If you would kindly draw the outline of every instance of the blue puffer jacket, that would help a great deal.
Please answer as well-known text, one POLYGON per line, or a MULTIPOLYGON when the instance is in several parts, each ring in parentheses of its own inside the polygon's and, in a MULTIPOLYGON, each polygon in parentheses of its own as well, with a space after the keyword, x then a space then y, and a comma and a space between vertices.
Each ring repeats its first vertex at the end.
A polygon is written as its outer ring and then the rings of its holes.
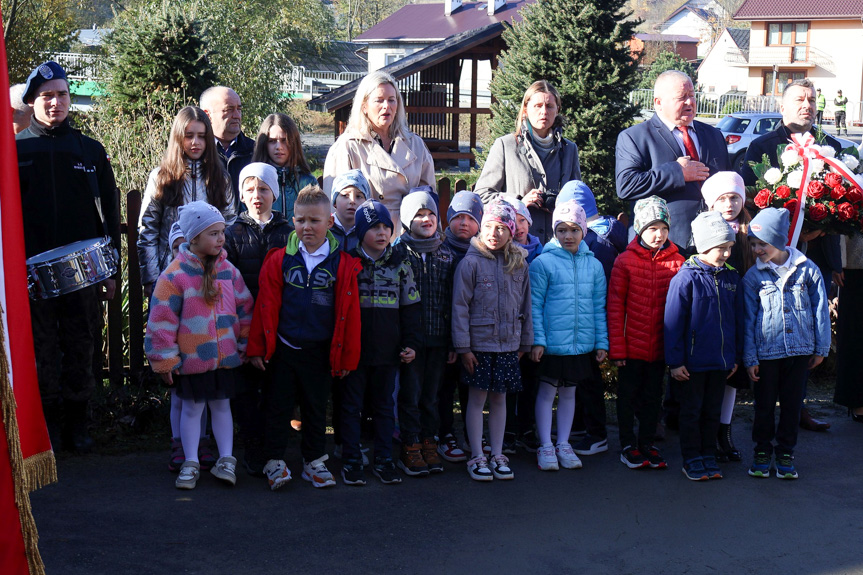
POLYGON ((708 266, 694 256, 688 259, 670 282, 665 308, 664 331, 666 362, 672 369, 685 365, 689 372, 702 372, 716 370, 731 370, 739 361, 742 349, 742 336, 741 325, 738 319, 742 317, 743 307, 739 275, 728 265, 719 268, 708 266))
POLYGON ((545 353, 556 355, 579 355, 601 349, 608 350, 608 338, 606 318, 606 281, 602 266, 582 240, 577 253, 571 254, 561 247, 557 239, 552 239, 543 249, 542 253, 531 263, 529 270, 531 287, 534 334, 534 345, 545 347, 545 353))
POLYGON ((824 357, 828 356, 831 340, 831 331, 827 297, 822 276, 817 266, 796 249, 786 248, 790 254, 791 272, 783 281, 769 264, 756 261, 743 278, 744 302, 744 343, 743 362, 746 367, 759 365, 759 361, 814 354, 824 357))

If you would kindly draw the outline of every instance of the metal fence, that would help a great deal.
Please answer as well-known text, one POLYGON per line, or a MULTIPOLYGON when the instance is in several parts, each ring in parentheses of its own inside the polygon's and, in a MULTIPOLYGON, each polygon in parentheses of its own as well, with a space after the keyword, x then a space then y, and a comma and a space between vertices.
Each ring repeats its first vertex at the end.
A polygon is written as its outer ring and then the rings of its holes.
MULTIPOLYGON (((778 112, 780 99, 775 96, 751 96, 744 94, 723 94, 704 92, 696 92, 698 116, 710 116, 719 118, 730 113, 746 111, 751 112, 778 112)), ((653 89, 639 89, 630 93, 630 102, 639 106, 643 112, 653 112, 653 89)))

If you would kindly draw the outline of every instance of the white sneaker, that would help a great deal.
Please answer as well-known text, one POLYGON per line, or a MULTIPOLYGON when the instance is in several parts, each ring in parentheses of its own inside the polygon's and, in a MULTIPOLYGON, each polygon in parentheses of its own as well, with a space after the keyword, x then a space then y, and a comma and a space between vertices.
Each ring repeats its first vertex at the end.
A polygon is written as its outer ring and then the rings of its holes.
POLYGON ((495 478, 501 480, 507 480, 515 478, 513 472, 509 464, 509 460, 505 455, 501 454, 492 457, 490 461, 490 466, 495 478))
POLYGON ((327 487, 336 485, 336 481, 327 468, 324 462, 328 459, 328 455, 326 454, 321 457, 310 462, 304 462, 304 469, 302 474, 302 478, 307 481, 312 483, 313 487, 320 488, 327 487))
POLYGON ((537 463, 540 470, 547 471, 557 471, 559 467, 554 445, 550 444, 542 444, 537 450, 537 463))
POLYGON ((236 485, 236 475, 235 471, 237 462, 236 458, 229 456, 224 456, 219 458, 214 466, 210 470, 211 474, 217 478, 231 485, 236 485))
POLYGON ((484 455, 471 458, 467 463, 468 472, 471 478, 477 481, 492 481, 494 476, 488 465, 488 461, 484 455))
POLYGON ((291 480, 291 475, 290 471, 287 467, 285 461, 281 460, 269 460, 263 470, 268 479, 270 489, 274 491, 280 488, 291 480))
POLYGON ((568 469, 575 469, 582 468, 582 462, 573 450, 572 446, 567 442, 557 443, 555 449, 556 457, 561 467, 568 469))
POLYGON ((200 466, 198 462, 186 460, 182 465, 179 471, 179 474, 175 482, 175 487, 179 489, 194 489, 199 478, 200 474, 200 466))

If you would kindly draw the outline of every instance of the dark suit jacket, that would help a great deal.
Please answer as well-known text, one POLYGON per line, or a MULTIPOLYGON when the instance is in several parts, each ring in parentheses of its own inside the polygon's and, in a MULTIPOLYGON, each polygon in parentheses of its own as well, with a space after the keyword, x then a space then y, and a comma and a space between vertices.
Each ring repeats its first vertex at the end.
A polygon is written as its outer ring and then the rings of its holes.
MULTIPOLYGON (((682 167, 675 161, 684 155, 674 137, 656 114, 648 120, 627 129, 619 134, 616 149, 616 181, 618 198, 630 201, 633 207, 636 200, 653 195, 658 195, 667 201, 671 220, 670 239, 682 248, 686 248, 691 238, 691 221, 704 209, 700 183, 684 181, 682 167)), ((727 147, 720 131, 707 124, 695 120, 693 124, 698 142, 699 160, 709 168, 710 175, 731 169, 727 153, 727 147)))

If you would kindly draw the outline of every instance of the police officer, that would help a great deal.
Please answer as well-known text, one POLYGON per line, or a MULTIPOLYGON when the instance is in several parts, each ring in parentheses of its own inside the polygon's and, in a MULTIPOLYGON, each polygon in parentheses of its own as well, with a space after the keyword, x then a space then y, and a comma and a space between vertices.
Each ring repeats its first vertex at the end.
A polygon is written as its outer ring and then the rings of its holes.
MULTIPOLYGON (((64 69, 52 60, 37 67, 28 78, 22 98, 34 111, 29 127, 16 135, 22 205, 26 258, 78 241, 109 236, 115 247, 119 246, 119 200, 113 172, 106 151, 100 143, 83 135, 69 124, 68 114, 71 103, 69 86, 64 69)), ((87 408, 95 386, 93 351, 101 348, 102 307, 99 301, 113 298, 116 284, 113 278, 97 284, 51 299, 31 300, 31 316, 39 386, 49 431, 54 449, 64 448, 87 452, 93 444, 87 430, 87 408)))

